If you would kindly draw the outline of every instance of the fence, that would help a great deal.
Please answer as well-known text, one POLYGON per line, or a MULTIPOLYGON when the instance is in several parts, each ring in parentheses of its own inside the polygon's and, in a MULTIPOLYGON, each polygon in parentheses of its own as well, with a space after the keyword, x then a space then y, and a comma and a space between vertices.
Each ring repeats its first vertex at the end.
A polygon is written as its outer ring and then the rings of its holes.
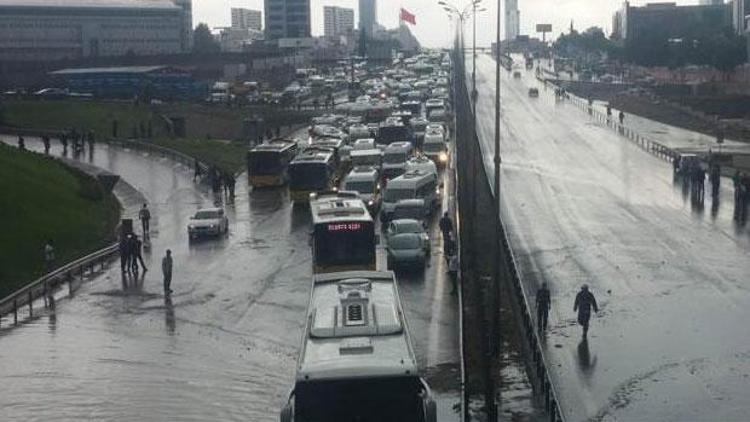
MULTIPOLYGON (((534 327, 531 311, 531 303, 526 295, 518 269, 516 260, 507 237, 507 231, 500 214, 496 216, 500 221, 500 233, 495 234, 501 237, 500 241, 502 249, 499 253, 502 257, 506 268, 502 272, 509 280, 513 294, 512 303, 519 318, 524 336, 523 346, 526 356, 527 368, 537 396, 543 404, 551 422, 564 422, 565 418, 560 405, 556 389, 551 379, 541 342, 534 327)), ((461 79, 455 83, 456 111, 462 113, 465 125, 471 128, 474 121, 474 117, 465 79, 465 72, 461 63, 456 63, 456 78, 461 79)), ((475 128, 465 135, 468 142, 456 145, 466 145, 467 151, 458 151, 459 157, 469 154, 481 154, 481 149, 475 128)), ((480 164, 479 168, 485 172, 484 182, 487 190, 492 184, 492 180, 487 168, 480 164)), ((464 58, 456 53, 456 57, 464 58)))
POLYGON ((54 293, 58 287, 67 283, 69 294, 72 294, 74 288, 73 284, 77 276, 83 281, 86 271, 94 275, 97 264, 104 270, 106 262, 119 253, 119 247, 116 243, 63 266, 49 273, 11 294, 0 301, 0 323, 2 316, 12 313, 14 326, 19 323, 19 313, 24 307, 28 307, 28 318, 32 318, 34 314, 34 301, 39 298, 43 298, 45 308, 54 307, 54 293))
MULTIPOLYGON (((597 109, 586 100, 566 92, 562 97, 581 110, 589 114, 592 119, 610 128, 629 140, 642 149, 657 157, 669 162, 673 161, 675 157, 679 156, 678 152, 656 141, 650 139, 640 134, 634 130, 619 122, 619 118, 612 116, 608 116, 603 112, 597 109)), ((541 78, 539 79, 557 89, 560 89, 557 86, 541 78)))

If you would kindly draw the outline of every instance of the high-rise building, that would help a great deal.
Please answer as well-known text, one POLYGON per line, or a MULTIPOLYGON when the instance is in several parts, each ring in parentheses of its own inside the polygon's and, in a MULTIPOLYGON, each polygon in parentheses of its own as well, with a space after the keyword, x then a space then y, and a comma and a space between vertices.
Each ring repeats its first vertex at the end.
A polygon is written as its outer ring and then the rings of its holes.
POLYGON ((182 52, 187 52, 192 49, 193 41, 193 31, 192 8, 192 0, 173 0, 173 3, 182 9, 182 25, 180 41, 182 52))
POLYGON ((257 31, 261 31, 262 27, 262 14, 260 11, 243 8, 231 8, 231 29, 251 29, 257 31))
POLYGON ((350 33, 354 28, 354 9, 331 6, 324 6, 324 36, 330 38, 335 38, 350 33))
POLYGON ((518 9, 518 0, 507 0, 505 4, 505 40, 514 40, 520 33, 520 13, 518 9))
POLYGON ((377 25, 377 0, 359 0, 359 30, 364 32, 366 37, 371 37, 377 25))
POLYGON ((264 0, 265 18, 265 30, 267 39, 292 38, 309 38, 311 34, 310 0, 264 0))

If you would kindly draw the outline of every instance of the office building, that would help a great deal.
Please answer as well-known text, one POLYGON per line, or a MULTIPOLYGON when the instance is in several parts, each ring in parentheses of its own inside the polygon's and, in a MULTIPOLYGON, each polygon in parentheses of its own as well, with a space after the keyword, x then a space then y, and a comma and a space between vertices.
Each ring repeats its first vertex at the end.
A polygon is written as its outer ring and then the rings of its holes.
POLYGON ((262 31, 262 14, 260 11, 242 8, 231 8, 231 28, 235 30, 244 29, 249 29, 257 31, 262 31))
POLYGON ((142 55, 173 54, 190 51, 192 36, 191 0, 41 0, 0 0, 0 60, 17 61, 45 61, 131 54, 142 55))
POLYGON ((173 3, 182 9, 182 23, 180 41, 181 39, 181 52, 188 52, 192 50, 193 42, 193 31, 192 8, 192 0, 172 0, 173 3))
POLYGON ((324 36, 328 38, 336 38, 347 34, 353 31, 354 27, 354 12, 352 9, 332 6, 324 6, 324 36))
POLYGON ((366 37, 371 38, 377 26, 377 0, 359 0, 359 30, 363 31, 366 37))
POLYGON ((520 13, 518 9, 518 0, 506 0, 505 5, 505 40, 515 40, 520 33, 520 13))
POLYGON ((267 39, 294 38, 309 38, 311 34, 310 0, 264 0, 265 18, 265 30, 267 39))
POLYGON ((649 3, 642 7, 636 7, 630 6, 629 2, 625 2, 621 10, 617 11, 613 17, 613 38, 618 39, 625 48, 654 43, 654 39, 682 39, 691 34, 714 31, 720 31, 732 26, 732 8, 730 4, 678 6, 674 3, 649 3))

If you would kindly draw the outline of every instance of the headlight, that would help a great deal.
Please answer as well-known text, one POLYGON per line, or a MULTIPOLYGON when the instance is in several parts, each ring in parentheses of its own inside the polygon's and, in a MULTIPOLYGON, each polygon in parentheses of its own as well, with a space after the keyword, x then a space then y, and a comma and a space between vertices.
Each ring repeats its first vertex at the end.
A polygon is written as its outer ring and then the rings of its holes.
POLYGON ((448 157, 447 153, 443 152, 439 154, 439 160, 444 163, 448 161, 448 157))
POLYGON ((371 206, 375 205, 374 204, 374 202, 375 201, 372 200, 368 201, 368 205, 371 206))
POLYGON ((216 225, 215 224, 211 224, 210 227, 210 228, 214 229, 212 228, 216 228, 216 225))

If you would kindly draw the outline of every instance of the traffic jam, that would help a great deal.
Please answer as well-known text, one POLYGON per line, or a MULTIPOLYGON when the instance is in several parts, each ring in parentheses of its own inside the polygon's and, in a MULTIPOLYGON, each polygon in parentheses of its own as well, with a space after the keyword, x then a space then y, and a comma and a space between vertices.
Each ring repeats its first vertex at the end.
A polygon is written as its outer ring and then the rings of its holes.
MULTIPOLYGON (((392 66, 377 68, 355 63, 349 102, 337 105, 332 113, 313 118, 304 139, 285 138, 269 139, 247 151, 248 180, 253 189, 287 189, 294 208, 309 208, 313 280, 296 371, 296 379, 287 403, 280 412, 281 421, 324 421, 335 420, 432 422, 438 420, 435 399, 418 365, 399 288, 399 276, 425 272, 431 258, 430 228, 439 216, 446 192, 446 171, 450 166, 450 135, 452 128, 450 86, 450 61, 446 53, 437 52, 393 60, 392 66)), ((197 223, 204 215, 196 215, 190 230, 220 235, 226 232, 220 208, 209 213, 214 218, 206 229, 197 223)))

